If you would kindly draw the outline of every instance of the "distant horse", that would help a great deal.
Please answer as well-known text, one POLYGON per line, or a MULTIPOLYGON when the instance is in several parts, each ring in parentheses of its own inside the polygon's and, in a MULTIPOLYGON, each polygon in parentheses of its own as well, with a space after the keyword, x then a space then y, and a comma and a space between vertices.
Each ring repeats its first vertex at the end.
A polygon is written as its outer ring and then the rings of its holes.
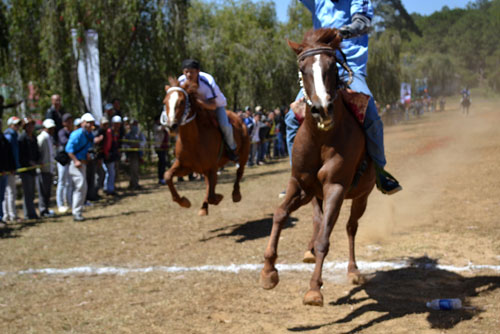
MULTIPOLYGON (((349 244, 349 253, 348 274, 354 282, 362 279, 355 260, 354 243, 358 225, 358 220, 364 213, 369 195, 374 187, 376 179, 374 165, 367 155, 364 131, 353 114, 346 109, 348 92, 339 78, 337 62, 352 74, 345 62, 336 56, 340 49, 341 36, 336 29, 319 29, 306 33, 301 44, 288 41, 289 46, 298 54, 299 76, 302 80, 307 103, 305 120, 299 129, 294 142, 292 153, 292 174, 287 187, 286 196, 282 204, 275 210, 270 238, 264 255, 265 261, 261 274, 261 286, 266 289, 272 289, 279 283, 279 277, 275 264, 277 257, 277 249, 280 233, 287 219, 291 213, 312 200, 313 206, 313 235, 306 255, 316 264, 310 283, 310 288, 303 300, 304 304, 323 306, 323 297, 320 291, 322 284, 322 267, 329 250, 329 238, 336 222, 344 199, 352 199, 351 213, 346 227, 349 244)), ((366 105, 369 97, 361 94, 357 94, 366 98, 366 105)))
MULTIPOLYGON (((216 122, 215 115, 211 115, 209 111, 203 109, 197 101, 197 92, 198 86, 194 83, 186 82, 182 87, 175 79, 169 79, 170 86, 165 86, 166 94, 164 99, 166 120, 161 121, 172 129, 178 129, 178 136, 175 149, 176 160, 172 166, 165 174, 165 179, 172 195, 173 200, 183 207, 188 208, 192 205, 186 197, 180 197, 173 183, 173 176, 181 177, 194 172, 205 175, 206 195, 199 213, 200 216, 208 215, 208 204, 216 205, 222 200, 223 195, 215 193, 218 169, 227 164, 229 160, 225 154, 225 146, 221 132, 216 122)), ((237 172, 232 194, 233 202, 239 202, 241 198, 239 183, 242 177, 249 153, 250 142, 246 127, 238 116, 230 111, 226 111, 230 122, 232 125, 239 158, 237 172)))
POLYGON ((469 113, 469 109, 471 104, 471 100, 469 95, 468 94, 464 92, 462 95, 461 105, 462 107, 462 112, 467 116, 469 113))

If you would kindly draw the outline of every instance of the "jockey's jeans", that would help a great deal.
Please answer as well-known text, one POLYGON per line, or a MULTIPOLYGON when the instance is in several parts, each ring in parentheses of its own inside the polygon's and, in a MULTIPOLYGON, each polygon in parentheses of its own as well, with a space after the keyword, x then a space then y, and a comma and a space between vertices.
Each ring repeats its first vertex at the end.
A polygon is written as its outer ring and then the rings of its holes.
MULTIPOLYGON (((377 165, 383 168, 386 164, 383 136, 383 124, 377 110, 373 96, 366 83, 365 76, 360 74, 354 74, 353 81, 350 86, 352 90, 363 93, 370 96, 370 98, 363 126, 367 140, 366 145, 368 154, 377 165)), ((287 131, 286 141, 290 156, 290 164, 291 162, 291 151, 294 139, 300 125, 295 116, 292 110, 285 115, 285 120, 287 131)), ((296 101, 304 96, 302 88, 297 95, 296 101)), ((341 80, 347 82, 349 77, 341 77, 341 80)))
POLYGON ((225 107, 217 107, 215 111, 216 113, 217 120, 224 137, 226 143, 229 147, 232 150, 236 149, 236 145, 233 134, 233 129, 229 121, 227 116, 225 107))

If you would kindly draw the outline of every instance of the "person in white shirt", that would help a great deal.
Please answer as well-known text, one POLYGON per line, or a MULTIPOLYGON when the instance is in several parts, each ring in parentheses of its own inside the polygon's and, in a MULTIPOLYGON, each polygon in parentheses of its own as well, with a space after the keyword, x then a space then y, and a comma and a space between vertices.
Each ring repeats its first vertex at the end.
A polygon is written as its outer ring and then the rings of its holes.
POLYGON ((43 128, 41 132, 37 137, 37 141, 40 153, 40 163, 41 165, 37 183, 39 196, 39 203, 38 203, 40 215, 43 217, 52 217, 54 213, 49 207, 53 177, 55 169, 54 156, 55 158, 55 150, 53 141, 53 137, 56 129, 56 122, 52 119, 48 118, 43 121, 43 128))
POLYGON ((197 82, 198 86, 198 93, 203 103, 202 108, 212 111, 215 111, 218 123, 223 134, 223 137, 228 147, 228 156, 231 161, 239 161, 235 151, 237 146, 233 136, 233 129, 228 119, 226 112, 226 108, 227 102, 225 97, 216 83, 214 79, 210 74, 200 71, 200 64, 197 60, 191 59, 187 59, 182 62, 183 75, 178 78, 179 83, 182 84, 186 81, 190 81, 197 82))

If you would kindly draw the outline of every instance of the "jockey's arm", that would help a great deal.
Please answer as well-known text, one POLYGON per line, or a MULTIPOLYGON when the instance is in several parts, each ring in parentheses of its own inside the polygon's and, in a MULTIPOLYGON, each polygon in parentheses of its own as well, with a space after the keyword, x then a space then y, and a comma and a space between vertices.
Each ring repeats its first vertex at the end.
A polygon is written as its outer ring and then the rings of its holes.
POLYGON ((206 101, 201 100, 203 99, 197 98, 197 101, 199 105, 204 109, 211 111, 215 111, 217 107, 216 103, 215 98, 210 99, 206 101))

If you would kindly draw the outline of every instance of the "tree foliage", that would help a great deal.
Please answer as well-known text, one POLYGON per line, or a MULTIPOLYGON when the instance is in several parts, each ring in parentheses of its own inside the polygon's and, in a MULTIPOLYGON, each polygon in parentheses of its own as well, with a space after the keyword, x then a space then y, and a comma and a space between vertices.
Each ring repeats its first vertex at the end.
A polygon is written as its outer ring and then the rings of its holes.
MULTIPOLYGON (((288 10, 288 21, 279 23, 273 1, 230 0, 226 1, 190 0, 92 0, 82 1, 60 0, 5 0, 0 3, 0 81, 15 89, 18 95, 27 97, 28 82, 33 82, 41 97, 36 111, 42 112, 49 106, 51 94, 60 93, 67 110, 77 113, 84 110, 76 76, 76 63, 72 48, 71 29, 78 29, 80 44, 85 30, 94 28, 99 34, 100 67, 103 102, 115 97, 121 98, 126 113, 149 125, 153 117, 158 115, 164 93, 163 88, 169 75, 176 77, 181 73, 180 62, 187 57, 199 58, 204 70, 212 74, 228 99, 229 108, 260 105, 269 108, 290 103, 298 90, 296 57, 287 45, 286 40, 300 41, 305 31, 312 28, 311 13, 297 0, 293 0, 288 10)), ((400 0, 373 0, 375 7, 375 28, 370 37, 368 81, 375 98, 382 103, 390 103, 398 98, 400 82, 413 82, 418 79, 427 78, 430 92, 436 95, 455 93, 460 85, 481 86, 500 92, 500 0, 476 0, 464 9, 443 9, 428 16, 407 13, 400 0)))

